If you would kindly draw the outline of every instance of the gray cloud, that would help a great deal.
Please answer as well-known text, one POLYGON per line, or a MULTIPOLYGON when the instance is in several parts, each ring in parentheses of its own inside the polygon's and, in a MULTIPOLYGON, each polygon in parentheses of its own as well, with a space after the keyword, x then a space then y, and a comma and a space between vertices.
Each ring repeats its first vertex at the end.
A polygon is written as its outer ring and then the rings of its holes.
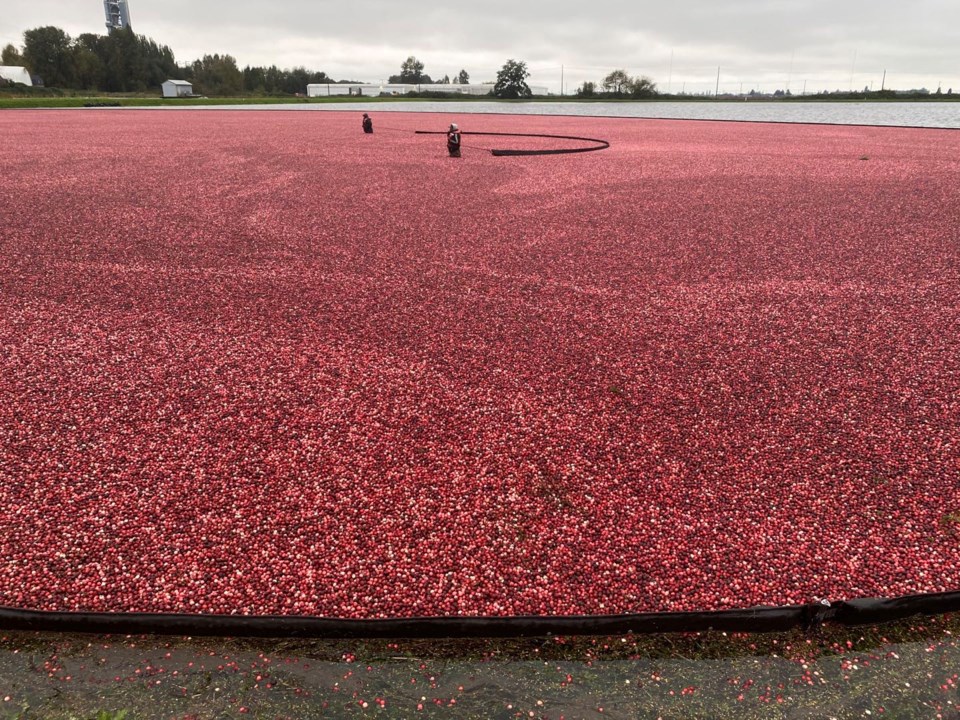
MULTIPOLYGON (((559 91, 561 72, 570 91, 585 80, 597 80, 615 67, 652 76, 664 90, 713 91, 718 68, 724 89, 784 87, 788 83, 797 91, 805 82, 809 90, 878 86, 884 70, 888 71, 888 87, 960 87, 960 5, 954 0, 755 0, 680 0, 652 3, 606 0, 592 3, 570 0, 491 0, 473 5, 418 1, 399 3, 383 0, 258 2, 254 0, 210 0, 200 3, 183 0, 129 0, 134 29, 172 47, 181 64, 208 52, 231 53, 242 64, 304 65, 339 77, 375 81, 396 73, 407 54, 418 55, 431 75, 442 76, 466 67, 474 80, 490 80, 507 57, 526 60, 533 71, 533 82, 559 91)), ((23 30, 52 23, 74 34, 104 31, 100 0, 34 0, 17 3, 0 14, 0 44, 21 42, 23 30)))

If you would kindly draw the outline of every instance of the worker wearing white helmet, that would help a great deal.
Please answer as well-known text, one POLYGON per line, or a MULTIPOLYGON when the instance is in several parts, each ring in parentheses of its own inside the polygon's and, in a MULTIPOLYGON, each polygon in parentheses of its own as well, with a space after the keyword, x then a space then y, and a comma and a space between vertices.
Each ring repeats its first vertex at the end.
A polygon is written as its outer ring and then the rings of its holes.
POLYGON ((455 123, 451 123, 447 135, 447 146, 450 157, 461 157, 461 134, 458 125, 455 123))

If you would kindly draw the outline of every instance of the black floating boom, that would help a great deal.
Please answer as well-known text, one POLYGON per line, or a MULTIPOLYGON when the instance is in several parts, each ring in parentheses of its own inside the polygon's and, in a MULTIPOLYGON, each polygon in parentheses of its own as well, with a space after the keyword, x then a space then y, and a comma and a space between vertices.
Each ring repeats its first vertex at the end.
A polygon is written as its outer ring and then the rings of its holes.
POLYGON ((264 616, 57 612, 32 611, 0 606, 0 630, 126 634, 153 634, 206 636, 344 638, 453 638, 540 636, 550 634, 573 635, 606 635, 717 631, 746 632, 778 632, 800 627, 808 631, 827 623, 848 626, 868 625, 895 621, 917 615, 935 615, 960 612, 960 592, 888 598, 856 599, 831 603, 823 601, 794 606, 749 608, 708 612, 678 612, 601 616, 487 617, 432 617, 359 620, 297 616, 264 616))
MULTIPOLYGON (((605 140, 585 137, 543 134, 463 131, 461 135, 541 138, 556 139, 578 141, 593 144, 586 147, 529 150, 515 149, 493 149, 489 150, 493 156, 523 156, 556 155, 592 152, 609 148, 610 143, 605 140)), ((436 131, 416 130, 415 134, 425 134, 444 135, 447 131, 436 131)))

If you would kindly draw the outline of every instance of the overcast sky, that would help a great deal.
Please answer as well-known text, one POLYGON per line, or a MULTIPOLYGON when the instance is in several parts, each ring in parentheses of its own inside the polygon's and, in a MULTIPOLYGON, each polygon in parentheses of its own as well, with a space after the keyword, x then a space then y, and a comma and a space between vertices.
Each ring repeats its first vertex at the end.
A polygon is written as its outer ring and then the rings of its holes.
MULTIPOLYGON (((526 61, 533 74, 529 82, 559 92, 562 75, 568 93, 585 80, 599 80, 613 68, 651 76, 662 90, 713 91, 719 66, 721 91, 788 88, 794 92, 879 87, 886 69, 886 87, 960 90, 960 0, 637 0, 488 0, 484 2, 281 0, 129 0, 133 29, 171 47, 181 64, 207 53, 229 53, 243 65, 305 66, 337 77, 376 82, 399 72, 400 63, 412 53, 425 63, 425 71, 436 78, 466 69, 474 82, 491 80, 508 57, 526 61)), ((102 0, 6 0, 0 15, 0 44, 21 45, 24 29, 56 24, 74 36, 84 32, 105 33, 102 0)))

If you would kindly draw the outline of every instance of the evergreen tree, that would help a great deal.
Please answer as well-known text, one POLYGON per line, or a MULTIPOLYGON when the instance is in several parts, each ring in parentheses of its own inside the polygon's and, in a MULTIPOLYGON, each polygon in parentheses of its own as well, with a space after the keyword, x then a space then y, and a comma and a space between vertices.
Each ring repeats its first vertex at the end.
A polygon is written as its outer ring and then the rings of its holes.
POLYGON ((596 95, 596 84, 590 81, 586 81, 576 90, 576 95, 580 97, 592 97, 596 95))

